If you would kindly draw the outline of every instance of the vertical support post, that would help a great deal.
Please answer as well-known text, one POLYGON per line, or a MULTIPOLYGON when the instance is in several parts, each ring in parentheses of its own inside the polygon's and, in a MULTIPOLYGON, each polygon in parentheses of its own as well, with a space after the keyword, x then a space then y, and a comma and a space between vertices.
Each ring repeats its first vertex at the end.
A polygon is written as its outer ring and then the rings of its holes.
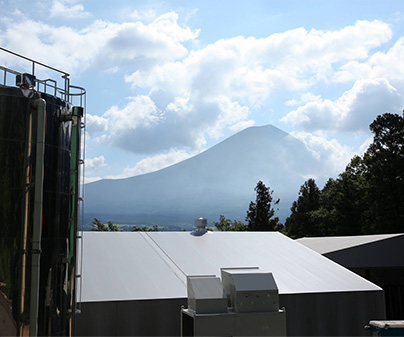
POLYGON ((74 106, 72 110, 72 121, 71 144, 70 178, 70 198, 69 241, 69 247, 68 262, 69 270, 68 295, 70 296, 69 307, 71 314, 69 318, 69 334, 72 334, 72 325, 73 323, 72 318, 75 313, 76 307, 76 295, 75 297, 76 288, 77 260, 76 262, 77 250, 76 241, 78 226, 78 209, 79 187, 80 138, 81 128, 81 119, 83 116, 83 107, 74 106))
POLYGON ((65 73, 62 77, 65 81, 65 86, 64 90, 65 96, 64 98, 66 102, 70 102, 70 92, 69 94, 70 87, 70 83, 69 74, 65 73))
POLYGON ((32 102, 32 107, 37 110, 37 128, 36 151, 35 176, 34 195, 33 233, 32 242, 31 296, 30 301, 30 336, 34 337, 38 335, 38 324, 40 272, 41 240, 42 219, 43 207, 43 182, 45 142, 46 103, 44 99, 38 99, 32 102))

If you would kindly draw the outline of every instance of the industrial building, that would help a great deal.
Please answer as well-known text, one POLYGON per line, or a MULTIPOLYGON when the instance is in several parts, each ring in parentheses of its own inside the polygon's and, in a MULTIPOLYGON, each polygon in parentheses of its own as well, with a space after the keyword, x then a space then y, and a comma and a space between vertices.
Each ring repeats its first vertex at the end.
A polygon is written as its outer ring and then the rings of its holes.
POLYGON ((0 66, 0 156, 2 163, 0 182, 0 336, 165 336, 198 335, 205 333, 216 335, 251 335, 326 336, 367 335, 364 327, 370 320, 385 320, 384 292, 382 288, 303 245, 277 232, 208 232, 202 227, 193 232, 80 232, 79 210, 83 199, 82 176, 84 159, 82 154, 85 119, 85 89, 70 84, 70 74, 0 48, 4 52, 19 58, 31 67, 29 74, 0 66), (61 77, 61 86, 56 79, 38 79, 38 68, 61 77))
POLYGON ((75 334, 82 336, 122 336, 131 335, 180 336, 180 315, 182 307, 187 308, 187 276, 220 276, 223 268, 236 268, 257 267, 261 270, 271 272, 279 291, 279 306, 286 310, 287 336, 364 335, 368 333, 363 327, 372 319, 385 319, 384 297, 382 289, 354 273, 297 242, 277 232, 207 232, 200 236, 185 232, 85 232, 83 239, 83 270, 80 303, 81 314, 76 316, 75 334))
POLYGON ((386 317, 391 320, 400 319, 404 319, 404 234, 386 234, 384 235, 344 236, 340 237, 312 237, 297 239, 298 242, 319 253, 333 261, 347 268, 379 286, 384 290, 386 303, 386 317))

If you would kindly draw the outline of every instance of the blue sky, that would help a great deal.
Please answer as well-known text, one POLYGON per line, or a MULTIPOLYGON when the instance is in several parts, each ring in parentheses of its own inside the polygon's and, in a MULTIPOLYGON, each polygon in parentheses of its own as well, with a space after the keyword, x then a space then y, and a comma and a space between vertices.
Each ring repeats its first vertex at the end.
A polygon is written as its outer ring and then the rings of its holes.
MULTIPOLYGON (((87 89, 86 182, 104 178, 121 178, 150 172, 195 155, 248 126, 272 124, 302 140, 322 165, 322 176, 331 177, 341 172, 354 154, 361 154, 372 139, 367 126, 379 114, 386 112, 401 113, 404 107, 404 2, 399 0, 371 1, 260 1, 256 0, 242 1, 109 1, 81 0, 9 1, 0 0, 0 46, 69 72, 72 83, 87 89)), ((21 71, 27 66, 1 52, 0 63, 21 71)), ((38 77, 53 76, 38 68, 38 77)))

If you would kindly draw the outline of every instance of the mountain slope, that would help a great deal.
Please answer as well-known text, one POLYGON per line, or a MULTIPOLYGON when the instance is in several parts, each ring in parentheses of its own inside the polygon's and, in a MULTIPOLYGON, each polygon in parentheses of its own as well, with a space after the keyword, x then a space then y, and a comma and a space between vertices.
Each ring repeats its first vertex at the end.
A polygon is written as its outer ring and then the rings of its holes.
POLYGON ((296 197, 300 186, 306 178, 316 172, 318 164, 303 143, 279 129, 269 125, 260 127, 250 127, 232 136, 213 147, 191 158, 156 172, 119 180, 102 180, 86 185, 85 200, 85 211, 87 215, 101 217, 108 215, 116 221, 129 221, 140 223, 180 223, 184 221, 191 222, 199 216, 208 217, 208 221, 216 221, 221 213, 230 218, 244 219, 249 202, 255 198, 254 188, 260 179, 274 191, 274 198, 281 198, 280 213, 281 218, 287 216, 291 203, 296 197))

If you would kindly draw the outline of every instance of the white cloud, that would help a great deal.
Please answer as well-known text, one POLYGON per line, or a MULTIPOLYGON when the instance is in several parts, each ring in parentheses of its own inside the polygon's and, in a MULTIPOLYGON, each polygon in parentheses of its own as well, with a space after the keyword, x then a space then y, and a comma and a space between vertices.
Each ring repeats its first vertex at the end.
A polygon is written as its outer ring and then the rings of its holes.
MULTIPOLYGON (((371 49, 390 39, 392 34, 390 27, 385 23, 378 21, 359 21, 352 25, 337 31, 307 31, 301 28, 259 39, 241 37, 219 40, 199 50, 193 50, 181 60, 170 61, 149 67, 141 67, 125 78, 135 88, 148 89, 151 97, 158 108, 165 112, 165 120, 154 129, 166 147, 159 150, 186 146, 193 148, 205 145, 206 135, 217 138, 255 123, 249 116, 254 109, 258 109, 278 90, 291 90, 308 88, 322 80, 327 81, 332 79, 334 65, 368 57, 371 49), (174 131, 185 136, 181 138, 166 136, 174 131)), ((324 110, 335 110, 331 101, 323 103, 320 95, 308 94, 302 97, 301 102, 289 102, 289 104, 310 104, 314 102, 324 110)), ((317 123, 323 125, 330 119, 327 114, 316 113, 317 123)), ((300 123, 310 117, 300 113, 300 123)))
POLYGON ((93 177, 89 177, 85 176, 84 181, 85 184, 90 183, 103 179, 102 177, 97 176, 93 177))
POLYGON ((92 135, 108 130, 108 134, 102 135, 99 139, 133 152, 146 154, 157 153, 163 151, 174 151, 185 147, 192 151, 200 151, 205 145, 207 136, 217 139, 226 134, 227 130, 238 131, 245 127, 254 125, 254 121, 248 119, 249 113, 249 108, 231 100, 225 96, 215 97, 210 100, 199 100, 177 97, 162 109, 158 108, 155 102, 148 96, 131 97, 129 102, 122 108, 115 106, 111 107, 107 112, 100 117, 91 117, 90 131, 92 135))
POLYGON ((126 22, 116 26, 111 38, 107 39, 104 47, 99 49, 99 54, 96 61, 102 64, 120 64, 132 67, 141 68, 149 68, 154 65, 182 58, 188 54, 188 50, 181 44, 186 41, 196 39, 199 33, 198 31, 193 31, 187 27, 183 28, 178 23, 178 14, 171 12, 162 15, 154 19, 150 24, 146 25, 140 21, 136 22, 126 22))
POLYGON ((248 120, 249 114, 249 109, 247 106, 243 106, 236 102, 231 101, 229 97, 223 96, 218 97, 218 102, 217 102, 220 112, 218 116, 215 124, 210 127, 208 131, 209 136, 217 139, 223 136, 227 127, 234 131, 239 131, 248 126, 252 126, 256 123, 252 120, 248 120))
MULTIPOLYGON (((147 25, 140 22, 134 22, 114 23, 100 20, 96 20, 90 25, 82 29, 77 29, 65 26, 54 26, 38 21, 33 20, 20 12, 16 12, 8 17, 1 17, 0 33, 2 46, 11 50, 68 72, 78 72, 93 66, 117 70, 113 68, 122 65, 133 67, 149 67, 160 62, 171 61, 186 56, 188 51, 181 43, 197 38, 199 31, 193 31, 188 27, 182 27, 177 23, 178 15, 172 12, 161 15, 147 25)), ((66 9, 68 13, 81 15, 80 4, 74 5, 68 1, 55 1, 56 10, 62 6, 73 6, 66 9)))
POLYGON ((131 151, 143 153, 148 152, 149 142, 158 142, 158 139, 154 140, 152 139, 159 136, 149 130, 160 125, 164 118, 163 113, 157 108, 152 100, 147 96, 138 96, 129 98, 129 102, 122 110, 116 106, 112 106, 101 118, 107 121, 109 133, 104 139, 110 143, 131 151))
POLYGON ((358 155, 363 155, 364 153, 373 142, 373 137, 370 137, 368 138, 361 144, 359 148, 359 152, 358 155))
POLYGON ((97 133, 101 133, 108 130, 108 120, 105 118, 101 116, 93 115, 87 113, 86 116, 86 132, 91 136, 97 133))
POLYGON ((100 156, 89 159, 91 158, 86 158, 85 161, 85 167, 86 171, 92 172, 99 168, 104 167, 108 166, 107 165, 105 162, 105 160, 104 156, 100 156))
POLYGON ((199 151, 206 145, 206 135, 216 139, 226 134, 229 130, 238 131, 248 126, 254 125, 254 121, 248 119, 249 113, 249 108, 231 100, 225 96, 214 97, 210 100, 198 100, 198 98, 176 97, 166 106, 160 109, 150 97, 143 95, 129 98, 128 103, 124 107, 113 106, 101 116, 89 115, 87 120, 89 136, 96 136, 99 142, 106 142, 133 152, 146 154, 157 153, 163 151, 174 151, 185 147, 192 151, 199 151))
POLYGON ((356 80, 362 78, 369 78, 374 79, 382 77, 387 79, 394 84, 403 83, 404 73, 404 37, 400 37, 388 51, 384 52, 380 51, 372 55, 367 59, 362 62, 358 60, 354 60, 344 64, 340 68, 333 76, 333 80, 337 82, 344 82, 356 80))
POLYGON ((311 99, 303 105, 288 113, 281 121, 286 123, 290 123, 301 130, 314 132, 319 130, 336 131, 348 131, 352 132, 367 131, 369 124, 373 121, 376 116, 385 112, 396 112, 400 110, 404 103, 404 98, 397 89, 392 86, 386 79, 382 78, 370 79, 359 80, 355 82, 352 88, 344 92, 337 100, 333 101, 326 99, 322 100, 317 96, 305 96, 311 99))
POLYGON ((313 30, 309 32, 302 28, 296 29, 259 39, 251 37, 247 38, 241 36, 224 40, 220 40, 201 49, 192 51, 189 55, 180 62, 169 62, 149 68, 140 68, 125 79, 135 87, 147 87, 154 91, 163 90, 168 87, 168 91, 183 92, 196 92, 200 95, 210 96, 216 94, 244 98, 251 104, 259 104, 266 100, 271 91, 284 88, 291 89, 306 88, 320 80, 325 79, 334 64, 368 57, 370 50, 389 40, 392 34, 390 27, 386 24, 378 21, 358 21, 355 25, 346 27, 338 31, 329 32, 313 30))
POLYGON ((196 153, 191 154, 181 150, 179 151, 172 151, 150 157, 145 158, 136 163, 135 167, 126 167, 122 174, 110 176, 106 178, 113 179, 120 179, 143 174, 156 171, 175 164, 179 162, 187 159, 196 153))
POLYGON ((132 20, 137 21, 146 22, 144 21, 149 22, 156 18, 157 16, 156 12, 153 10, 145 10, 141 11, 135 10, 129 14, 129 16, 132 20))
POLYGON ((158 124, 163 117, 149 96, 137 96, 135 97, 129 97, 129 103, 122 109, 120 109, 116 106, 111 107, 103 116, 103 118, 109 121, 112 136, 116 136, 130 128, 132 130, 139 128, 150 128, 154 125, 158 124))
POLYGON ((104 156, 97 156, 99 157, 90 158, 86 158, 85 161, 85 177, 84 182, 87 183, 96 181, 102 179, 102 178, 98 176, 94 176, 95 173, 100 172, 102 168, 104 168, 108 166, 105 162, 105 160, 104 156))
MULTIPOLYGON (((358 130, 358 120, 363 117, 373 119, 375 110, 382 106, 373 103, 389 99, 389 107, 396 106, 400 102, 399 86, 389 80, 394 77, 393 67, 388 68, 388 64, 402 55, 402 42, 398 43, 387 53, 377 53, 372 56, 371 51, 392 38, 392 31, 389 25, 380 21, 358 21, 354 24, 335 31, 308 30, 300 28, 259 38, 241 36, 219 40, 202 48, 191 50, 186 47, 198 39, 199 31, 178 23, 178 13, 171 12, 158 16, 153 12, 133 12, 130 17, 137 22, 112 23, 99 20, 81 30, 63 26, 56 27, 32 20, 21 14, 2 19, 6 28, 0 31, 0 40, 6 47, 67 71, 77 71, 95 66, 117 73, 122 66, 129 72, 125 79, 135 89, 142 88, 144 95, 134 97, 123 107, 113 106, 101 116, 88 116, 88 131, 90 135, 101 134, 97 139, 134 152, 150 154, 162 151, 175 151, 185 147, 189 150, 199 150, 205 146, 208 137, 218 138, 255 123, 250 116, 280 90, 309 91, 313 85, 324 82, 347 81, 364 72, 360 65, 378 75, 371 80, 358 81, 336 101, 324 99, 320 96, 308 93, 299 100, 289 101, 287 105, 302 105, 281 119, 305 131, 341 129, 358 130), (390 71, 391 75, 383 80, 378 67, 390 71)), ((76 10, 81 11, 76 2, 58 0, 54 2, 76 10)))
POLYGON ((77 1, 67 0, 54 0, 51 7, 50 12, 50 16, 53 17, 70 18, 75 19, 88 18, 92 14, 84 10, 84 6, 81 4, 76 4, 77 1))
MULTIPOLYGON (((65 26, 55 27, 42 22, 34 21, 25 17, 10 18, 6 19, 6 28, 0 31, 3 46, 8 49, 36 60, 67 72, 77 72, 85 69, 92 65, 95 57, 104 46, 112 34, 115 25, 100 21, 96 21, 88 27, 82 30, 78 30, 65 26)), ((35 72, 41 76, 50 76, 43 73, 43 68, 37 67, 35 72)), ((14 58, 15 61, 19 60, 14 58)))
POLYGON ((285 102, 285 105, 288 106, 295 106, 303 104, 310 102, 319 102, 322 100, 320 95, 315 95, 311 93, 306 93, 301 95, 299 100, 293 99, 285 102))
POLYGON ((310 133, 300 132, 292 132, 291 135, 304 142, 309 151, 313 154, 314 158, 322 165, 319 166, 322 172, 318 172, 318 176, 330 176, 338 174, 343 171, 352 158, 356 153, 348 146, 341 145, 335 138, 330 140, 322 136, 316 136, 310 133))

